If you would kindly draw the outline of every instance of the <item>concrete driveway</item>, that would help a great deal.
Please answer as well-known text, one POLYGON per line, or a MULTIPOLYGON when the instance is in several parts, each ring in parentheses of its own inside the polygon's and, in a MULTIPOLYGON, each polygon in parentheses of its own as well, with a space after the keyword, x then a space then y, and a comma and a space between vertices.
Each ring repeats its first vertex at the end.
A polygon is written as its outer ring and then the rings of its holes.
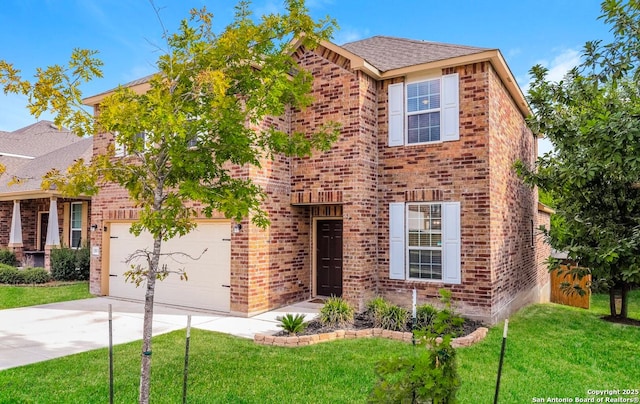
MULTIPOLYGON (((0 370, 29 364, 108 346, 109 337, 108 307, 112 305, 113 319, 112 324, 114 345, 142 339, 143 303, 103 297, 88 299, 6 310, 0 310, 0 370)), ((286 313, 302 313, 309 320, 317 315, 321 304, 304 302, 248 318, 235 317, 223 314, 156 304, 154 311, 153 334, 157 335, 186 328, 188 314, 192 315, 191 326, 195 328, 226 333, 251 339, 257 333, 274 333, 280 330, 276 318, 286 313)))

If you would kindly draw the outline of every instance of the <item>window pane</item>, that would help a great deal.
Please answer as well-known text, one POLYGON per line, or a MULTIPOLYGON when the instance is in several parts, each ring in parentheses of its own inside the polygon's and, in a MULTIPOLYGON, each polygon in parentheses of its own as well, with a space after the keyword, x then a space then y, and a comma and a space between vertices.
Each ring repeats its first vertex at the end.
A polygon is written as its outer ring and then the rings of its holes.
POLYGON ((438 141, 440 140, 440 112, 432 112, 408 116, 408 143, 416 143, 438 141))
POLYGON ((416 83, 407 84, 407 111, 410 112, 425 111, 440 108, 440 79, 435 79, 416 83))
POLYGON ((80 229, 82 225, 82 204, 78 204, 75 203, 71 204, 71 228, 74 229, 80 229))
POLYGON ((72 230, 70 243, 72 248, 80 248, 81 246, 81 231, 79 230, 72 230))
POLYGON ((409 257, 409 278, 426 279, 431 279, 438 280, 442 279, 441 251, 423 250, 410 250, 409 257))

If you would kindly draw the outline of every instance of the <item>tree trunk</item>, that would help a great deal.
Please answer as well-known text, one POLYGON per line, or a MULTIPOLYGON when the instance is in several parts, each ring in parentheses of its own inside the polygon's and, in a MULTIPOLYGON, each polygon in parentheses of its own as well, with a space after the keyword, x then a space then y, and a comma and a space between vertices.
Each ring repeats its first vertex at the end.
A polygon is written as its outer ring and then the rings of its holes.
POLYGON ((147 280, 147 288, 145 296, 144 316, 143 325, 143 339, 141 359, 141 370, 139 394, 139 404, 148 404, 150 397, 151 366, 152 342, 152 333, 153 311, 154 295, 155 283, 156 279, 155 272, 150 270, 147 280))
POLYGON ((615 287, 611 287, 609 290, 609 296, 610 316, 614 318, 617 314, 615 299, 616 289, 615 287))
POLYGON ((156 277, 161 249, 162 238, 159 236, 154 238, 154 243, 153 252, 149 261, 149 272, 147 278, 147 287, 145 297, 145 301, 143 327, 143 342, 141 360, 141 373, 140 377, 139 404, 148 404, 150 399, 151 383, 152 340, 152 329, 154 306, 154 300, 156 277))
POLYGON ((625 282, 621 287, 621 300, 620 317, 626 319, 628 316, 628 295, 629 285, 625 282))

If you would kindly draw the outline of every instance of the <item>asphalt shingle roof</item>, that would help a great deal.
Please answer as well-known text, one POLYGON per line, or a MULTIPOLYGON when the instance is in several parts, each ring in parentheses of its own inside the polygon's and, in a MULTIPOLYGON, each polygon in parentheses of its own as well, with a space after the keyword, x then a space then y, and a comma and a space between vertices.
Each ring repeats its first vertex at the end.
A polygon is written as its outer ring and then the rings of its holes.
POLYGON ((51 121, 44 120, 12 132, 0 132, 0 155, 5 154, 13 154, 33 157, 37 157, 48 153, 54 150, 79 141, 82 139, 70 131, 64 128, 60 129, 54 125, 51 121))
POLYGON ((484 52, 491 49, 460 45, 440 43, 384 36, 375 36, 369 38, 345 44, 341 47, 363 59, 382 72, 442 60, 484 52))
POLYGON ((66 129, 60 130, 48 121, 43 121, 12 132, 0 132, 0 163, 6 166, 6 171, 0 178, 0 193, 40 190, 42 176, 52 169, 56 168, 63 171, 79 158, 84 158, 86 162, 91 158, 93 137, 81 138, 66 129), (14 176, 23 179, 22 183, 9 186, 8 184, 14 176), (8 154, 27 157, 20 157, 3 155, 3 153, 8 154))

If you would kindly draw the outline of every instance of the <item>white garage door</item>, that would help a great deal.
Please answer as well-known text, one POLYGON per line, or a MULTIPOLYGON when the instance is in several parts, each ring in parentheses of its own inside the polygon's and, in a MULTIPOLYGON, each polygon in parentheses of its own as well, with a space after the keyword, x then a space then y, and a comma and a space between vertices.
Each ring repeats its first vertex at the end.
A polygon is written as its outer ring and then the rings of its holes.
MULTIPOLYGON (((178 254, 161 257, 160 265, 167 264, 170 269, 184 268, 188 277, 188 281, 180 280, 179 274, 171 274, 162 281, 156 282, 155 302, 227 312, 230 310, 230 223, 199 223, 196 229, 183 237, 177 237, 162 244, 162 253, 178 252, 197 257, 206 249, 201 258, 196 261, 178 254)), ((125 281, 124 273, 130 269, 133 263, 145 264, 142 258, 128 265, 125 261, 134 251, 144 249, 152 250, 153 240, 149 233, 143 233, 138 238, 129 232, 130 223, 111 223, 109 259, 110 266, 109 291, 110 296, 139 300, 144 300, 146 289, 146 281, 137 288, 134 283, 125 281)))

